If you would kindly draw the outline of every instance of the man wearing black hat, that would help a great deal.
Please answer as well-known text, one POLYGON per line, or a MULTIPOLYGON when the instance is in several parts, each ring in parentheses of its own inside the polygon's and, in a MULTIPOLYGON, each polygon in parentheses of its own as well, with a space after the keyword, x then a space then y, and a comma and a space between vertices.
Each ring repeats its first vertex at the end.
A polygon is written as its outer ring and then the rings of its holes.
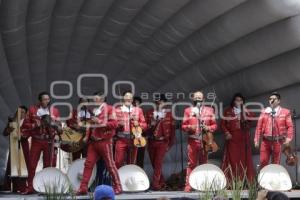
POLYGON ((149 138, 148 147, 149 156, 153 167, 153 175, 152 190, 160 190, 164 189, 165 185, 164 179, 162 175, 162 164, 165 156, 167 152, 170 148, 174 142, 175 136, 175 128, 171 110, 166 108, 166 104, 167 100, 164 94, 160 94, 158 98, 155 99, 156 107, 154 110, 150 110, 146 116, 148 127, 148 134, 149 138))
POLYGON ((256 148, 258 148, 260 139, 262 139, 260 150, 260 169, 269 164, 268 163, 272 154, 272 164, 280 164, 281 146, 283 144, 288 145, 293 138, 294 130, 291 114, 289 110, 280 106, 280 102, 281 98, 280 94, 274 91, 269 97, 269 102, 270 106, 263 110, 259 118, 257 125, 254 142, 256 148))

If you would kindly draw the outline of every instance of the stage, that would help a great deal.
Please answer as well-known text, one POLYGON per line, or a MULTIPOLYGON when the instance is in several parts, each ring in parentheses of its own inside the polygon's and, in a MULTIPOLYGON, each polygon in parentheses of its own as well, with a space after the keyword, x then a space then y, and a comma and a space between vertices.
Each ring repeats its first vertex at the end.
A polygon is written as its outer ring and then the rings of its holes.
MULTIPOLYGON (((149 192, 133 193, 124 193, 120 195, 116 196, 116 199, 121 200, 141 200, 152 199, 156 199, 160 197, 167 197, 171 199, 178 199, 184 197, 186 197, 194 199, 201 199, 199 198, 201 194, 199 192, 195 192, 187 193, 180 191, 165 191, 159 192, 147 191, 149 192)), ((11 199, 18 200, 44 200, 46 196, 36 194, 32 195, 21 195, 5 193, 1 192, 3 193, 0 193, 0 200, 7 200, 11 199)), ((291 199, 300 199, 300 190, 291 190, 293 191, 285 192, 285 194, 291 199)), ((88 196, 77 196, 76 199, 78 200, 90 199, 90 197, 88 196)), ((248 196, 247 191, 244 191, 241 196, 246 199, 247 199, 248 196)), ((231 198, 231 191, 227 191, 227 196, 231 198)), ((74 197, 67 197, 64 199, 75 199, 74 197)))

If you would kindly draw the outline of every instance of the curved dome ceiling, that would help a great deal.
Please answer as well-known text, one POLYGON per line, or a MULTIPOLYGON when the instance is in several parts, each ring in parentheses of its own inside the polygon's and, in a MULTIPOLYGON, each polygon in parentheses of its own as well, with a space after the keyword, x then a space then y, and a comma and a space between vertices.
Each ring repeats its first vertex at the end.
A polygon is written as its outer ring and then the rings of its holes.
MULTIPOLYGON (((15 109, 17 105, 33 103, 39 91, 48 90, 52 80, 69 80, 75 85, 78 75, 85 73, 101 73, 108 76, 110 84, 118 80, 129 80, 134 82, 138 91, 188 92, 198 88, 209 90, 213 87, 216 91, 219 99, 227 99, 233 92, 242 91, 249 97, 260 95, 272 90, 298 84, 300 76, 298 49, 300 45, 300 0, 224 0, 80 0, 2 0, 0 6, 1 37, 0 42, 0 103, 1 107, 0 118, 3 122, 15 109)), ((92 81, 88 81, 84 88, 88 92, 96 90, 98 86, 92 81)))
MULTIPOLYGON (((215 90, 219 100, 227 101, 234 92, 243 91, 246 96, 255 100, 262 100, 265 94, 275 89, 280 91, 288 97, 289 103, 300 112, 300 106, 295 99, 300 87, 300 49, 300 0, 108 0, 0 0, 0 127, 3 128, 8 115, 13 113, 17 105, 23 104, 28 105, 34 102, 38 93, 43 90, 49 90, 49 86, 53 80, 67 80, 76 85, 76 80, 79 75, 85 73, 101 73, 108 76, 110 84, 118 80, 129 80, 134 82, 139 92, 189 92, 195 89, 215 90)), ((88 80, 84 88, 86 93, 96 90, 99 86, 88 80)), ((71 99, 72 103, 76 96, 71 99)))
MULTIPOLYGON (((49 89, 50 83, 55 80, 68 80, 76 85, 76 78, 83 73, 102 73, 108 76, 110 83, 117 80, 132 80, 139 91, 155 92, 153 91, 188 92, 197 88, 215 88, 220 98, 226 98, 233 92, 239 90, 244 91, 248 97, 264 93, 271 90, 295 84, 299 81, 298 53, 297 49, 300 45, 299 22, 300 0, 224 0, 81 0, 2 0, 0 6, 1 35, 0 46, 0 93, 1 117, 2 121, 21 103, 27 105, 35 101, 38 91, 49 89), (284 77, 281 70, 288 70, 284 77), (279 79, 274 81, 275 76, 279 79)), ((90 80, 85 87, 88 92, 96 90, 97 86, 90 80)))

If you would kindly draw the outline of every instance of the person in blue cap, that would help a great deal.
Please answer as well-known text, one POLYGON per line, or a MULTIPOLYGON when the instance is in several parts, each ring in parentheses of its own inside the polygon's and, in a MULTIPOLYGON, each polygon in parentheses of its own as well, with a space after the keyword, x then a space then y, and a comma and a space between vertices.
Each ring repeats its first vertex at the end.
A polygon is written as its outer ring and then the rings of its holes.
POLYGON ((115 195, 114 191, 112 187, 107 185, 100 185, 96 187, 94 193, 94 200, 115 200, 115 195))

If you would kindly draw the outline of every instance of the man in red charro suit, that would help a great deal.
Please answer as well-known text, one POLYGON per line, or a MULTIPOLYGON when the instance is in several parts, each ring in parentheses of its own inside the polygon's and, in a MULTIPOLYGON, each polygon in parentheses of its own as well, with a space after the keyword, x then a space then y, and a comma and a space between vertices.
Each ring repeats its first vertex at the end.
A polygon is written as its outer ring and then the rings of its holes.
POLYGON ((95 93, 95 98, 94 96, 95 103, 99 104, 93 111, 93 117, 91 117, 92 124, 90 128, 88 128, 87 134, 84 139, 85 142, 88 141, 88 151, 83 174, 83 178, 81 182, 80 188, 77 194, 86 194, 88 190, 88 183, 92 173, 93 168, 97 161, 101 158, 104 160, 106 167, 110 174, 112 178, 113 186, 115 194, 121 194, 122 190, 119 177, 115 163, 113 159, 113 152, 112 147, 113 143, 113 139, 112 139, 115 134, 115 130, 118 125, 114 111, 113 107, 105 103, 105 98, 102 93, 98 92, 99 93, 95 93))
POLYGON ((224 111, 224 115, 222 116, 221 127, 225 135, 226 142, 225 143, 225 147, 223 159, 222 168, 225 173, 227 178, 231 181, 236 178, 243 179, 245 174, 248 180, 253 180, 255 177, 255 169, 254 171, 251 149, 250 133, 251 121, 253 122, 254 114, 249 111, 244 107, 245 99, 240 93, 236 93, 231 102, 231 106, 224 111))
POLYGON ((147 134, 149 139, 148 140, 148 150, 151 163, 153 168, 153 172, 152 189, 155 190, 162 190, 166 185, 162 173, 162 165, 165 155, 170 148, 173 144, 175 139, 175 128, 171 110, 170 108, 167 108, 166 104, 167 100, 164 94, 161 94, 156 100, 156 108, 147 112, 146 119, 148 126, 147 134))
POLYGON ((21 132, 28 133, 32 138, 32 142, 30 152, 30 164, 28 172, 28 187, 23 194, 29 194, 33 193, 33 180, 38 162, 40 158, 41 152, 43 152, 43 166, 44 168, 52 166, 56 166, 56 156, 57 150, 54 146, 54 138, 58 139, 56 135, 58 134, 59 125, 53 125, 54 121, 58 120, 59 116, 59 111, 54 107, 50 107, 50 96, 47 92, 43 92, 39 94, 39 104, 31 106, 21 128, 21 132))
POLYGON ((184 116, 182 124, 182 130, 188 134, 188 145, 187 150, 188 162, 186 174, 186 182, 184 192, 191 192, 191 187, 189 183, 189 177, 191 172, 197 165, 199 159, 199 164, 203 164, 207 163, 208 158, 207 157, 207 152, 204 151, 202 143, 202 131, 206 131, 215 132, 217 128, 217 124, 215 118, 214 109, 210 107, 203 105, 204 97, 203 93, 199 91, 193 93, 192 98, 194 106, 189 107, 184 110, 184 116))
POLYGON ((281 98, 280 94, 274 91, 269 97, 269 102, 270 106, 263 110, 259 118, 256 129, 254 142, 256 148, 258 148, 260 139, 262 138, 260 149, 260 168, 262 168, 268 164, 271 156, 272 156, 272 164, 280 164, 281 148, 281 144, 289 144, 293 138, 294 130, 293 124, 290 111, 280 106, 280 102, 281 98))
MULTIPOLYGON (((67 120, 67 126, 73 129, 82 133, 82 134, 86 134, 85 131, 86 133, 85 123, 87 123, 91 118, 91 113, 87 106, 83 104, 88 103, 88 99, 84 98, 80 98, 79 101, 79 105, 82 104, 78 113, 78 109, 80 108, 75 108, 73 111, 69 120, 67 120)), ((82 158, 86 158, 87 154, 87 148, 85 145, 81 150, 72 153, 72 159, 73 161, 82 157, 82 158)))
POLYGON ((132 104, 133 100, 133 94, 130 92, 125 92, 123 101, 124 101, 122 105, 116 108, 116 112, 118 123, 117 136, 115 148, 115 158, 117 169, 124 165, 125 157, 127 154, 127 164, 135 164, 136 160, 137 152, 137 147, 134 146, 133 141, 133 136, 131 130, 134 126, 136 127, 140 126, 144 131, 147 127, 147 124, 146 124, 142 109, 138 107, 134 107, 132 104))

